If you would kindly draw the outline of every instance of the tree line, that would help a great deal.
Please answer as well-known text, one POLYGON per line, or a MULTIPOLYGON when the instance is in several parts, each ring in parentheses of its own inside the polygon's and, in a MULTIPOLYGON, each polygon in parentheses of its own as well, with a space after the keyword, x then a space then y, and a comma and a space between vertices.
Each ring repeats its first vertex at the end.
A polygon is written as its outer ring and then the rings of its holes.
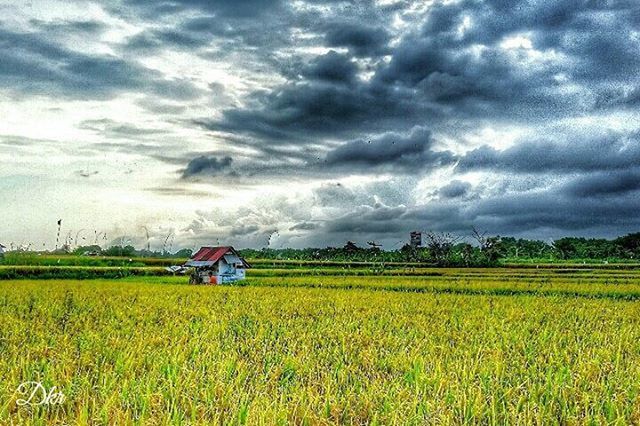
POLYGON ((549 242, 511 237, 491 236, 474 228, 467 238, 448 233, 430 232, 423 234, 423 244, 419 247, 413 247, 408 244, 397 250, 386 251, 376 247, 359 247, 350 241, 342 247, 294 249, 290 248, 274 249, 270 248, 241 250, 242 255, 248 258, 302 260, 351 261, 374 262, 418 262, 429 263, 439 266, 492 266, 504 262, 540 262, 575 261, 626 262, 640 259, 640 233, 635 233, 613 239, 572 237, 561 238, 549 242))
MULTIPOLYGON (((423 234, 423 243, 419 248, 407 244, 396 250, 384 250, 378 247, 360 247, 350 241, 342 247, 310 248, 299 249, 283 248, 241 249, 240 253, 246 258, 255 259, 327 261, 376 262, 417 262, 428 263, 438 266, 492 266, 504 262, 553 262, 560 261, 611 262, 627 262, 640 259, 640 233, 634 233, 613 239, 572 237, 560 238, 549 242, 511 237, 491 236, 474 228, 466 238, 449 233, 429 232, 423 234)), ((132 246, 114 246, 104 249, 96 245, 79 247, 73 253, 79 255, 127 257, 187 258, 194 252, 190 249, 182 249, 174 253, 139 250, 132 246)))

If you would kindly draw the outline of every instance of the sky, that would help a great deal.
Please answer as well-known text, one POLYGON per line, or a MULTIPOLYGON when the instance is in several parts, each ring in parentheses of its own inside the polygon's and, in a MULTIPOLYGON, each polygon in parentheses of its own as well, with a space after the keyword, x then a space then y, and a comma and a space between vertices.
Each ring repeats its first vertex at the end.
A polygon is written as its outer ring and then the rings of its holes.
POLYGON ((471 0, 449 1, 373 0, 296 0, 66 1, 32 0, 24 2, 0 1, 0 243, 54 249, 58 219, 62 219, 61 240, 70 239, 73 244, 132 244, 158 250, 229 244, 239 247, 320 247, 375 240, 388 249, 398 249, 414 230, 469 234, 472 226, 489 233, 547 240, 567 235, 610 237, 640 230, 640 4, 635 0, 471 0))

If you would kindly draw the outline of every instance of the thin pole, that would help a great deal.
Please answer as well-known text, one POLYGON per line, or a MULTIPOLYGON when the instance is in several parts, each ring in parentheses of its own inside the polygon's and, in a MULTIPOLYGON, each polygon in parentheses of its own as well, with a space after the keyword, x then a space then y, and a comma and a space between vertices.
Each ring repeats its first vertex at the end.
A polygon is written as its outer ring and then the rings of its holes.
POLYGON ((57 251, 59 244, 60 235, 61 229, 62 219, 59 219, 57 222, 57 233, 56 240, 55 251, 57 251))

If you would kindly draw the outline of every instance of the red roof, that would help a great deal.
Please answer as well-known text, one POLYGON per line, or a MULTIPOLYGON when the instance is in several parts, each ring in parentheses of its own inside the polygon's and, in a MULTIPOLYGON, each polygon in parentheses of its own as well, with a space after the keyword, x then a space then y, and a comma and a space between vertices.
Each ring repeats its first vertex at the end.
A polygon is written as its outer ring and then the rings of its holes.
POLYGON ((229 253, 234 254, 239 257, 242 262, 245 268, 249 268, 250 266, 235 250, 232 246, 218 246, 216 247, 201 247, 190 259, 187 263, 187 266, 191 262, 210 262, 215 263, 221 259, 225 255, 229 253))
POLYGON ((192 256, 190 260, 195 261, 205 261, 216 262, 220 259, 226 254, 230 251, 234 251, 232 247, 228 246, 222 246, 218 247, 203 247, 196 253, 192 256))

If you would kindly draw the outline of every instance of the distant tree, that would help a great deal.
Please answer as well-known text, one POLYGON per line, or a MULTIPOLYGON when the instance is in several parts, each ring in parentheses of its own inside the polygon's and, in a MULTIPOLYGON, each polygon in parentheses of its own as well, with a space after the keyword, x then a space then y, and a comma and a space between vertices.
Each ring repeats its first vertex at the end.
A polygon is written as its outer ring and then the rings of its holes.
POLYGON ((412 262, 419 261, 420 256, 419 249, 410 245, 411 244, 406 244, 401 247, 400 252, 404 261, 408 261, 412 262))
POLYGON ((459 248, 458 250, 460 254, 462 261, 463 266, 472 266, 474 262, 474 248, 471 244, 467 243, 459 244, 459 248))
POLYGON ((633 233, 625 236, 616 238, 613 242, 620 250, 621 254, 623 254, 627 257, 632 258, 636 258, 640 257, 640 233, 633 233))
POLYGON ((473 227, 472 230, 472 236, 478 243, 481 253, 486 259, 488 263, 495 263, 499 258, 503 256, 503 248, 501 236, 488 236, 486 231, 481 232, 477 228, 473 227))
POLYGON ((561 238, 553 242, 553 247, 556 252, 561 259, 569 259, 576 256, 577 251, 575 238, 561 238))
POLYGON ((505 257, 512 258, 532 259, 536 258, 537 259, 545 257, 552 257, 554 253, 554 248, 550 245, 543 241, 536 240, 518 239, 511 237, 502 237, 501 242, 502 250, 505 257))
POLYGON ((561 259, 604 259, 624 256, 624 250, 616 242, 604 239, 591 239, 572 237, 566 237, 555 241, 553 246, 561 259))
POLYGON ((107 249, 103 251, 103 255, 107 256, 128 257, 134 257, 136 253, 135 247, 128 245, 123 247, 121 246, 112 246, 107 249))
POLYGON ((353 242, 351 241, 347 241, 343 248, 343 251, 350 252, 356 252, 362 249, 353 242))
POLYGON ((425 244, 433 261, 438 265, 442 266, 449 265, 451 261, 452 250, 454 246, 461 238, 450 233, 429 232, 425 234, 425 244))
POLYGON ((76 248, 73 252, 73 253, 77 255, 92 254, 98 254, 102 253, 102 249, 100 246, 96 245, 89 245, 85 246, 81 246, 76 248))
POLYGON ((181 249, 174 254, 174 257, 179 258, 189 258, 192 256, 193 252, 191 249, 181 249))

